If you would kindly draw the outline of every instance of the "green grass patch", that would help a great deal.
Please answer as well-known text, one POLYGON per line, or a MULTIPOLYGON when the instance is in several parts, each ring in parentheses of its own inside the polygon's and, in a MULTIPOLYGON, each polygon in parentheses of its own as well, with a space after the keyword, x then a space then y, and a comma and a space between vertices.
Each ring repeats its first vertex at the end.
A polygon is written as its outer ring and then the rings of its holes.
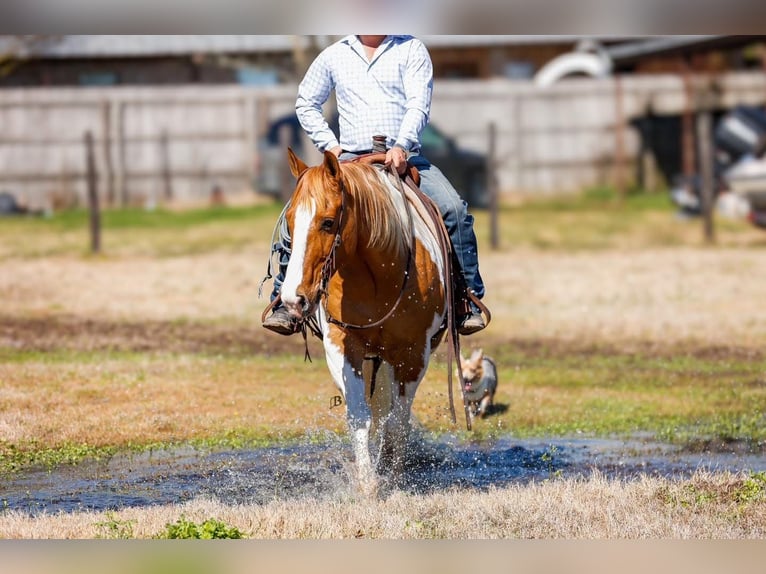
POLYGON ((108 459, 118 450, 111 446, 96 446, 85 444, 66 443, 55 447, 43 445, 36 441, 30 441, 17 444, 0 439, 0 476, 30 468, 43 468, 49 470, 58 466, 67 465, 74 465, 87 461, 108 459))
MULTIPOLYGON (((697 220, 680 220, 666 192, 646 193, 634 190, 622 197, 611 187, 595 187, 578 194, 524 200, 520 204, 504 203, 498 212, 501 248, 530 248, 544 250, 587 250, 702 245, 701 221, 697 220)), ((169 257, 225 250, 240 250, 258 243, 268 242, 282 205, 278 202, 252 206, 213 207, 178 211, 159 209, 152 211, 135 208, 103 210, 102 257, 139 256, 169 257)), ((6 218, 0 222, 0 257, 88 256, 88 213, 84 210, 56 212, 49 218, 6 218)), ((766 244, 766 236, 745 222, 717 218, 718 245, 743 244, 742 237, 750 237, 746 243, 759 246, 766 244)), ((474 210, 477 235, 483 250, 489 241, 489 213, 485 210, 474 210)))
POLYGON ((249 450, 261 448, 309 443, 324 444, 331 435, 338 437, 329 431, 298 429, 276 430, 265 427, 229 429, 219 435, 215 435, 183 441, 166 441, 132 442, 125 445, 115 446, 96 446, 85 444, 66 443, 55 447, 42 445, 37 441, 28 441, 17 443, 0 440, 0 477, 21 471, 37 468, 49 470, 61 466, 72 465, 109 459, 118 454, 136 454, 156 452, 169 452, 187 448, 191 448, 201 453, 228 450, 249 450))
MULTIPOLYGON (((268 242, 282 205, 275 203, 244 207, 216 207, 175 211, 161 209, 150 211, 134 208, 103 210, 102 215, 102 257, 125 256, 149 256, 166 257, 205 253, 218 250, 240 250, 256 243, 268 242)), ((89 256, 88 214, 84 209, 58 212, 48 218, 33 218, 5 219, 0 222, 0 259, 10 257, 89 256)))
MULTIPOLYGON (((0 416, 31 426, 18 436, 41 436, 37 440, 0 441, 0 474, 32 467, 51 467, 113 456, 119 452, 140 452, 191 447, 200 450, 245 449, 310 442, 322 443, 345 432, 345 407, 330 408, 332 396, 337 394, 321 356, 309 365, 298 355, 259 356, 59 350, 52 352, 2 350, 0 377, 0 416), (78 439, 58 443, 65 432, 78 439)), ((454 434, 467 440, 501 437, 650 437, 696 449, 721 448, 734 443, 761 452, 766 442, 766 360, 721 352, 710 359, 667 348, 664 356, 599 349, 546 348, 537 344, 524 348, 500 343, 485 345, 486 354, 494 357, 499 369, 498 410, 487 419, 475 421, 473 432, 463 431, 462 412, 458 403, 458 425, 448 419, 444 364, 434 361, 412 407, 419 424, 427 434, 454 434)))
POLYGON ((106 512, 106 520, 96 523, 96 527, 100 530, 97 538, 102 539, 130 539, 134 538, 134 533, 133 528, 137 521, 135 520, 121 520, 115 517, 114 512, 106 512))
MULTIPOLYGON (((221 222, 246 222, 263 218, 272 218, 279 214, 282 207, 275 202, 252 206, 237 207, 217 206, 184 210, 171 210, 160 208, 153 210, 137 208, 106 209, 101 212, 102 229, 106 230, 131 229, 142 229, 147 230, 169 228, 177 230, 221 222)), ((89 212, 84 209, 73 209, 57 212, 49 217, 4 220, 3 225, 23 227, 40 231, 69 231, 87 229, 89 224, 89 212)))
POLYGON ((166 524, 165 530, 154 537, 161 539, 241 539, 246 537, 237 527, 227 525, 221 521, 211 518, 198 523, 189 520, 183 515, 174 523, 170 523, 166 524))
POLYGON ((496 402, 507 407, 506 411, 477 423, 473 434, 482 437, 510 435, 520 437, 559 436, 597 437, 651 435, 657 439, 696 448, 741 442, 754 449, 761 449, 766 442, 766 362, 731 359, 708 360, 685 356, 663 358, 615 354, 581 354, 550 356, 527 355, 495 349, 495 358, 499 367, 500 384, 496 402))
MULTIPOLYGON (((699 219, 681 219, 676 215, 677 209, 672 203, 667 192, 648 193, 634 190, 622 197, 611 187, 595 187, 578 194, 527 199, 518 204, 506 204, 501 207, 499 217, 499 241, 501 249, 526 248, 547 251, 586 251, 591 250, 656 248, 689 245, 703 245, 702 224, 699 219)), ((750 244, 760 246, 766 244, 766 236, 756 230, 747 222, 715 218, 718 235, 717 242, 719 246, 750 244)), ((489 242, 489 213, 485 210, 475 212, 477 235, 482 245, 489 242)))

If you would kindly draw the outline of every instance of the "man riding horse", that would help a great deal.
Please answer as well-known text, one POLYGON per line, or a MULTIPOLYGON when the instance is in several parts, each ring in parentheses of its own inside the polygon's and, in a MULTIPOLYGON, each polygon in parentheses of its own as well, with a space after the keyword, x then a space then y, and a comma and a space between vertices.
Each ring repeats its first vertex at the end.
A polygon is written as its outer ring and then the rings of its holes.
MULTIPOLYGON (((351 35, 323 50, 313 62, 299 86, 296 104, 297 117, 305 131, 319 150, 331 152, 343 162, 371 152, 373 136, 384 133, 386 141, 386 165, 393 165, 399 173, 403 173, 408 163, 416 167, 420 175, 420 189, 437 204, 449 234, 465 286, 480 300, 485 290, 478 266, 477 240, 473 228, 473 216, 467 211, 467 205, 439 169, 420 154, 420 134, 429 119, 433 82, 433 71, 430 56, 422 42, 411 36, 351 35), (322 107, 334 88, 339 115, 340 142, 322 115, 322 107)), ((467 335, 482 330, 486 325, 480 309, 466 295, 457 320, 459 334, 467 335)), ((280 334, 289 335, 299 330, 299 325, 283 306, 277 305, 263 323, 264 327, 280 334)), ((274 251, 278 253, 280 266, 271 297, 272 302, 279 293, 290 256, 290 241, 284 229, 280 241, 274 245, 274 251)))

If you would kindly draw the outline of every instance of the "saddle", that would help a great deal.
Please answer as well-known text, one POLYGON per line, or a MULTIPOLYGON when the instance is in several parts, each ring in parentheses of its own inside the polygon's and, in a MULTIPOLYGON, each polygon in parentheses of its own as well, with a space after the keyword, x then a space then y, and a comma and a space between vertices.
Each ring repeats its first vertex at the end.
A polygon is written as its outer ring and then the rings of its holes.
MULTIPOLYGON (((462 272, 460 263, 451 244, 449 236, 445 229, 441 215, 438 208, 431 199, 420 190, 420 175, 418 169, 408 161, 406 169, 400 176, 409 191, 408 198, 412 206, 419 211, 423 219, 429 226, 433 234, 442 244, 446 241, 446 245, 442 245, 445 257, 449 253, 445 260, 450 262, 450 275, 452 283, 451 296, 449 302, 459 325, 464 317, 471 313, 470 304, 474 303, 487 317, 487 326, 491 320, 491 315, 488 309, 473 293, 468 287, 462 272)), ((386 157, 385 152, 374 152, 369 154, 362 155, 346 161, 350 163, 375 164, 384 164, 386 157)))

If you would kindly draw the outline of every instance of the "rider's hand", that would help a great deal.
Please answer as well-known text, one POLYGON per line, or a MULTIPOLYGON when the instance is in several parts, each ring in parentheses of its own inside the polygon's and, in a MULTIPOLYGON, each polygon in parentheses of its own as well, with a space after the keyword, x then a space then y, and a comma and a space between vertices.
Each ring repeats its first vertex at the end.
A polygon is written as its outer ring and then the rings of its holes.
POLYGON ((407 155, 404 149, 398 146, 394 146, 386 152, 386 156, 385 165, 388 166, 393 165, 399 174, 403 174, 406 169, 407 163, 407 155))
POLYGON ((339 157, 341 155, 342 151, 341 145, 340 147, 339 145, 327 150, 329 151, 335 155, 337 157, 339 157))

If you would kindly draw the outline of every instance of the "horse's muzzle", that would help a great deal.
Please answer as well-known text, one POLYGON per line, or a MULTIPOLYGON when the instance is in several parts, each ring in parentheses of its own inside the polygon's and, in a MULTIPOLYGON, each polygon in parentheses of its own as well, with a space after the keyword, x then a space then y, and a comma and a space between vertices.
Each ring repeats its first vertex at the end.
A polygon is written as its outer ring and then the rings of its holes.
POLYGON ((311 300, 301 293, 296 293, 295 298, 283 298, 283 303, 290 315, 299 320, 305 319, 315 311, 319 296, 315 297, 316 301, 311 300))

